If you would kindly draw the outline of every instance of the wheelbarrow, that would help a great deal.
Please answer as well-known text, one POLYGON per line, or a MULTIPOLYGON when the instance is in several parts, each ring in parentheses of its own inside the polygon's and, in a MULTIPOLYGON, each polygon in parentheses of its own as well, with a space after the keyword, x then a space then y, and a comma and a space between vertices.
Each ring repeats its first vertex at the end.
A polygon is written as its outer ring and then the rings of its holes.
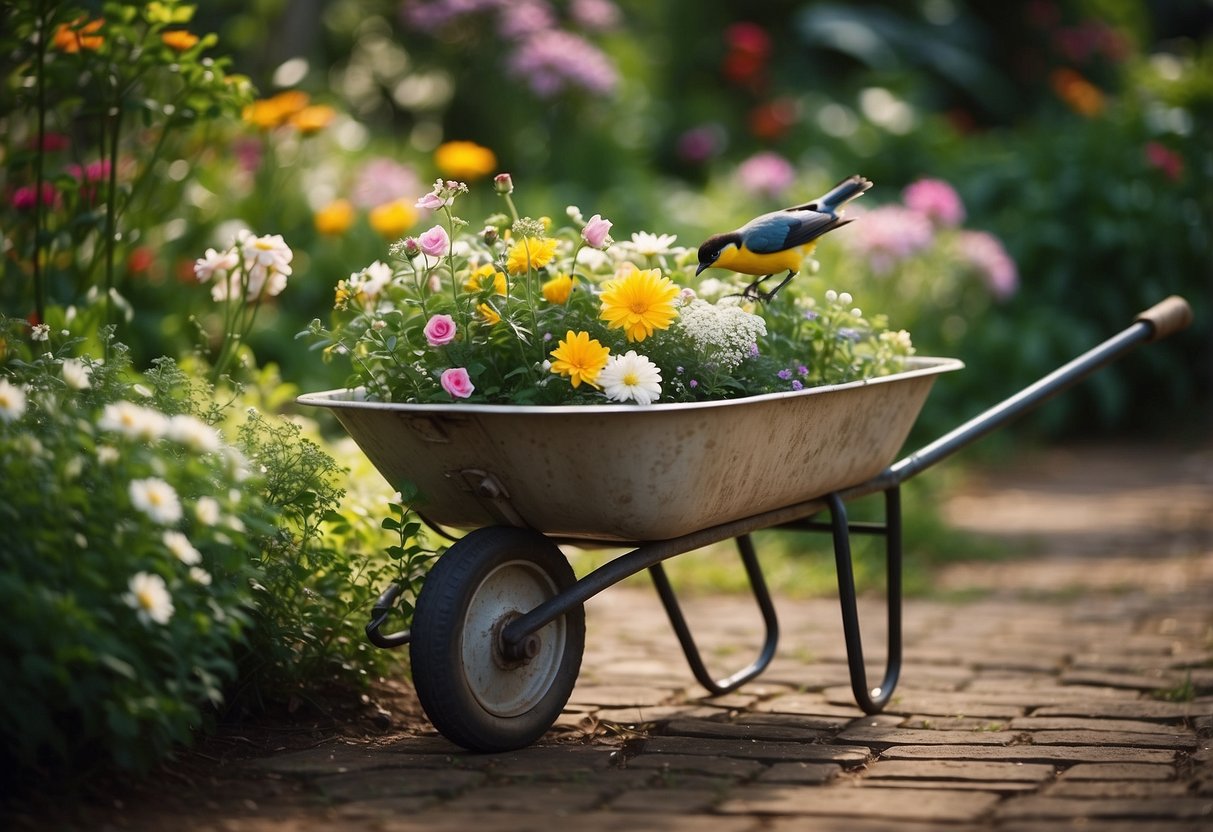
POLYGON ((329 408, 389 483, 412 482, 426 500, 415 510, 428 525, 454 541, 425 578, 408 632, 382 633, 402 588, 393 584, 377 601, 365 631, 373 645, 388 648, 409 645, 414 685, 427 717, 444 736, 466 749, 489 752, 525 748, 551 727, 567 702, 580 671, 585 635, 584 602, 626 578, 648 569, 695 679, 712 695, 726 694, 758 676, 776 655, 779 623, 750 534, 763 529, 812 529, 832 534, 851 686, 857 705, 868 714, 879 713, 891 699, 901 671, 902 543, 900 484, 1145 342, 1158 340, 1188 326, 1193 313, 1185 300, 1174 295, 1139 315, 1127 329, 936 440, 893 463, 939 374, 962 368, 960 361, 944 358, 912 358, 903 372, 864 381, 723 401, 638 407, 625 405, 551 407, 453 404, 423 405, 368 401, 358 389, 301 395, 302 404, 329 408), (668 558, 733 538, 766 629, 760 653, 751 664, 724 678, 715 678, 705 664, 662 564, 668 558), (886 561, 887 648, 884 673, 878 685, 868 684, 849 541, 855 534, 884 537, 886 561), (628 549, 578 580, 559 544, 628 549), (846 502, 875 493, 884 494, 884 520, 876 523, 848 520, 846 502), (456 538, 447 529, 473 529, 456 538))

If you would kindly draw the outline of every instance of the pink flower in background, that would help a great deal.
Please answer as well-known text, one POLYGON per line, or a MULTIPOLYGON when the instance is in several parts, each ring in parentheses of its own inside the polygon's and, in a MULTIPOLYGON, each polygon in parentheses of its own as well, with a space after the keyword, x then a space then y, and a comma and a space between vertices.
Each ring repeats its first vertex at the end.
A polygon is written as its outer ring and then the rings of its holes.
POLYGON ((41 199, 38 195, 39 189, 33 185, 28 185, 18 188, 13 192, 10 202, 13 208, 19 211, 32 210, 38 202, 43 206, 53 206, 57 200, 57 192, 51 183, 43 181, 41 189, 41 199))
POLYGON ((742 162, 737 169, 738 180, 744 189, 754 195, 777 197, 789 188, 795 180, 795 168, 783 157, 771 151, 765 151, 756 154, 742 162))
POLYGON ((451 316, 443 314, 434 314, 427 322, 423 331, 429 346, 443 346, 453 341, 456 335, 456 325, 451 316))
POLYGON ((964 221, 966 213, 962 202, 958 194, 950 184, 940 179, 920 179, 907 186, 903 193, 903 200, 906 207, 925 215, 938 226, 955 227, 964 221))
POLYGON ((418 238, 418 244, 422 252, 431 257, 442 257, 448 253, 450 246, 450 241, 446 231, 441 225, 436 225, 427 231, 422 233, 418 238))
POLYGON ((897 263, 930 246, 934 238, 934 230, 928 218, 922 213, 898 205, 886 205, 862 214, 862 220, 848 227, 853 230, 845 238, 854 249, 867 257, 870 268, 878 274, 887 274, 897 263))
POLYGON ((412 168, 389 158, 383 157, 370 160, 361 169, 356 178, 351 191, 351 200, 356 205, 363 208, 370 208, 403 199, 410 199, 422 190, 421 181, 412 168))
POLYGON ((620 23, 621 13, 618 7, 610 0, 572 0, 570 8, 570 16, 581 27, 590 31, 599 31, 612 29, 620 23))
POLYGON ((1148 164, 1157 169, 1173 181, 1177 181, 1182 177, 1184 169, 1184 161, 1182 156, 1161 143, 1156 141, 1150 141, 1145 144, 1145 155, 1148 164))
POLYGON ((692 163, 702 163, 720 154, 726 142, 726 133, 723 127, 717 123, 708 123, 689 128, 678 137, 676 145, 678 155, 685 161, 692 163))
POLYGON ((582 237, 588 245, 594 248, 603 248, 607 243, 609 230, 612 226, 612 222, 602 218, 599 214, 595 214, 587 223, 582 232, 582 237))
POLYGON ((454 398, 467 398, 473 393, 475 388, 466 369, 461 367, 449 369, 443 372, 440 378, 440 383, 444 390, 454 398))
POLYGON ((1018 285, 1018 275, 1016 266, 997 237, 985 231, 964 231, 959 234, 958 243, 961 257, 979 274, 994 297, 999 300, 1005 300, 1016 292, 1018 285))
POLYGON ((513 0, 501 4, 498 26, 498 32, 502 37, 513 40, 522 39, 537 31, 552 29, 556 24, 551 7, 543 0, 513 0))

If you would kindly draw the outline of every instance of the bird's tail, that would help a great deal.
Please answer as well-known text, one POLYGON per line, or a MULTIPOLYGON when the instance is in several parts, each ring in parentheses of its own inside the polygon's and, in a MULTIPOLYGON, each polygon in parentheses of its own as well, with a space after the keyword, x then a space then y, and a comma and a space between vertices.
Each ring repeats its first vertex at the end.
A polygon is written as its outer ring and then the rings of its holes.
POLYGON ((826 213, 834 213, 850 201, 861 195, 871 187, 873 183, 869 180, 859 175, 853 175, 841 181, 832 189, 805 207, 826 213))

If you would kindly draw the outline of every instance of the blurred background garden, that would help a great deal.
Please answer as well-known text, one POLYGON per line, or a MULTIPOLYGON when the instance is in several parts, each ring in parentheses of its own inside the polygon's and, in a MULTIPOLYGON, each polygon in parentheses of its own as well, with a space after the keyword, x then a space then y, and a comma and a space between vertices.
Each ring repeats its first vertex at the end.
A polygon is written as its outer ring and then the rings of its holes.
MULTIPOLYGON (((1205 0, 1075 0, 860 2, 670 0, 216 0, 204 4, 17 1, 0 8, 0 231, 3 248, 1 373, 21 390, 0 387, 5 485, 0 490, 4 679, 36 679, 0 707, 5 746, 25 765, 54 766, 87 749, 133 768, 147 765, 205 721, 277 700, 317 699, 328 682, 358 683, 388 671, 358 633, 375 594, 390 577, 416 581, 433 552, 335 425, 296 412, 294 394, 343 385, 348 371, 295 336, 332 313, 336 282, 388 255, 390 244, 435 222, 417 203, 438 177, 468 182, 467 218, 500 211, 492 176, 509 171, 522 214, 564 219, 568 205, 611 219, 616 240, 646 231, 688 248, 761 212, 808 200, 852 172, 876 183, 847 213, 858 220, 821 243, 819 272, 797 278, 844 292, 912 333, 919 354, 960 357, 968 368, 938 384, 914 434, 925 441, 1126 326, 1137 312, 1174 293, 1192 302, 1196 326, 1101 373, 995 441, 1033 443, 1099 437, 1207 441, 1213 414, 1213 47, 1213 4, 1205 0), (231 533, 194 543, 213 573, 172 593, 178 608, 150 654, 138 645, 165 610, 157 590, 118 601, 113 582, 169 569, 129 542, 159 538, 154 514, 137 515, 125 542, 104 542, 103 521, 131 511, 97 467, 71 462, 105 438, 66 417, 15 427, 28 406, 72 400, 81 418, 145 393, 140 406, 206 423, 251 462, 256 487, 223 503, 231 533), (234 349, 230 297, 198 282, 195 262, 229 246, 242 229, 289 246, 289 279, 261 299, 234 349), (48 612, 73 624, 71 645, 41 626, 48 612), (112 619, 124 603, 144 616, 124 636, 112 619)), ((239 491, 240 473, 218 465, 174 477, 174 462, 130 455, 128 476, 239 491)))

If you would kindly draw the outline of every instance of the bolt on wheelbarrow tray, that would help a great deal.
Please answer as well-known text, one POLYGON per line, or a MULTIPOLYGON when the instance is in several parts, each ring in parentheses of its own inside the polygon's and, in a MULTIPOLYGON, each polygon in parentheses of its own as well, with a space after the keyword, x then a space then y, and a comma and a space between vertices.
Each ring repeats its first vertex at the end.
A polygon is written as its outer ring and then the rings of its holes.
POLYGON ((766 528, 805 528, 832 533, 852 693, 865 713, 879 713, 891 699, 901 667, 901 483, 1144 343, 1184 330, 1193 315, 1185 300, 1173 296, 1140 314, 1130 327, 927 445, 892 463, 938 374, 962 366, 952 359, 915 359, 904 372, 868 381, 720 402, 650 406, 535 407, 385 404, 367 401, 356 391, 332 391, 300 397, 300 403, 329 407, 389 482, 411 481, 426 498, 420 514, 432 524, 475 529, 453 543, 428 574, 417 599, 411 632, 380 633, 402 589, 394 584, 377 601, 366 634, 377 647, 409 646, 415 688, 426 714, 445 737, 471 750, 500 751, 528 746, 553 725, 574 689, 584 647, 584 601, 632 575, 648 569, 695 678, 714 696, 732 691, 765 670, 775 653, 780 628, 749 533, 766 528), (661 564, 670 557, 734 538, 766 629, 758 659, 720 680, 708 672, 661 564), (874 534, 885 540, 887 631, 884 675, 875 687, 867 682, 850 549, 852 534, 874 534), (624 543, 631 548, 578 579, 557 543, 562 540, 624 543), (884 522, 849 522, 845 502, 876 492, 885 495, 884 522))
POLYGON ((332 391, 302 396, 299 402, 331 408, 340 422, 389 483, 413 483, 423 497, 416 510, 431 523, 464 529, 495 525, 527 527, 557 538, 626 541, 665 539, 801 501, 867 480, 884 468, 901 448, 938 374, 962 368, 960 361, 943 358, 912 358, 902 372, 869 380, 738 399, 682 404, 529 407, 525 406, 450 404, 421 405, 367 401, 361 391, 332 391))

